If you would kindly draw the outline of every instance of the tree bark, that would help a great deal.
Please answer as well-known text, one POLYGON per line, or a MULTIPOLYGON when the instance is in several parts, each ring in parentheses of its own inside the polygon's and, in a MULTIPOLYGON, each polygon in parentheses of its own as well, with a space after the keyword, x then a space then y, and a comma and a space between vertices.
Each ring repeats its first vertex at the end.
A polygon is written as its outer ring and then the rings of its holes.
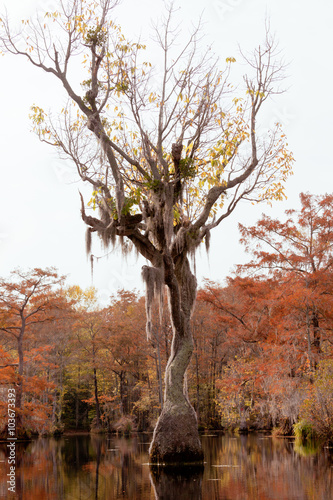
POLYGON ((200 392, 199 373, 199 364, 198 355, 197 353, 195 357, 196 367, 196 410, 197 420, 199 424, 200 422, 200 396, 201 398, 200 392))
POLYGON ((96 418, 96 428, 99 429, 102 427, 101 417, 100 406, 98 396, 98 389, 97 372, 96 367, 93 368, 94 380, 94 394, 95 398, 96 418))
POLYGON ((18 343, 17 347, 18 349, 18 356, 19 360, 18 371, 18 379, 16 395, 16 410, 17 408, 16 417, 16 424, 17 432, 20 433, 22 432, 23 420, 22 416, 23 402, 23 378, 24 362, 23 341, 23 337, 25 329, 25 320, 23 317, 22 322, 22 326, 19 335, 17 339, 18 343))
POLYGON ((164 406, 155 428, 149 452, 151 463, 166 463, 170 464, 195 463, 203 464, 203 453, 199 435, 196 413, 188 398, 186 383, 186 373, 193 351, 193 340, 190 325, 190 320, 196 294, 196 280, 191 272, 187 257, 174 267, 167 262, 165 264, 166 281, 169 291, 169 305, 173 332, 173 336, 170 356, 166 367, 165 380, 164 406))
POLYGON ((78 369, 78 379, 76 395, 75 404, 75 426, 77 430, 79 426, 79 401, 80 385, 80 366, 78 369))
POLYGON ((314 309, 312 312, 312 319, 311 317, 313 332, 313 339, 314 363, 313 361, 314 370, 317 370, 318 366, 318 362, 319 356, 321 352, 321 337, 319 323, 319 319, 317 311, 314 309))
POLYGON ((159 399, 161 411, 163 408, 163 397, 162 376, 161 358, 160 351, 160 339, 159 330, 157 327, 156 332, 156 354, 155 359, 156 365, 156 369, 158 381, 159 391, 159 399))

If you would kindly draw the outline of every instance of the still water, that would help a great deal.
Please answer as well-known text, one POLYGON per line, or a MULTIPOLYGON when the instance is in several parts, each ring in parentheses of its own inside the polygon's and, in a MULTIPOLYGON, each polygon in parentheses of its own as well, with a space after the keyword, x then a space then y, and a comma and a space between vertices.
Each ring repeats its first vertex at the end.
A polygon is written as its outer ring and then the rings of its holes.
POLYGON ((333 500, 333 449, 297 446, 291 439, 275 439, 263 434, 234 437, 215 434, 202 436, 206 462, 203 469, 166 470, 162 468, 151 470, 147 462, 150 434, 140 434, 127 439, 114 436, 77 436, 41 439, 28 443, 16 443, 16 494, 8 492, 6 483, 8 470, 6 443, 0 443, 0 498, 31 500, 210 500, 333 500))

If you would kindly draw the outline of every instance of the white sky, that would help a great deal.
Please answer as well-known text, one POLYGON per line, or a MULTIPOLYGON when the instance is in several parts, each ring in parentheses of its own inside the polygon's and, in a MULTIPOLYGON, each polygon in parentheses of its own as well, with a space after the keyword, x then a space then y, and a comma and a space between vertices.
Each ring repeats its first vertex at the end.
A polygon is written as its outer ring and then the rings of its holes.
MULTIPOLYGON (((295 157, 294 176, 288 180, 286 192, 289 199, 285 202, 277 202, 272 206, 243 204, 213 233, 209 260, 203 249, 197 258, 197 276, 200 284, 203 276, 220 282, 233 271, 233 266, 247 260, 239 241, 237 223, 254 224, 263 211, 281 219, 285 208, 299 208, 298 196, 301 191, 322 194, 333 191, 333 167, 331 155, 333 104, 332 90, 333 4, 330 0, 211 0, 179 0, 179 19, 196 20, 204 8, 205 30, 210 41, 214 41, 215 51, 224 57, 238 55, 238 44, 249 51, 263 41, 266 14, 270 18, 271 30, 275 33, 289 65, 288 92, 266 106, 266 122, 281 121, 287 135, 289 146, 295 157)), ((85 226, 81 219, 78 190, 89 193, 75 178, 73 167, 59 160, 55 151, 40 142, 30 130, 31 126, 28 118, 30 106, 35 103, 47 109, 64 98, 60 84, 27 63, 22 58, 5 56, 0 58, 1 77, 0 82, 1 109, 0 134, 1 153, 0 168, 0 276, 5 277, 17 266, 24 268, 56 266, 61 274, 68 274, 68 283, 86 287, 91 285, 90 265, 85 254, 85 226)), ((126 261, 115 252, 95 265, 94 284, 99 290, 102 303, 119 288, 144 290, 141 279, 141 266, 145 261, 129 257, 126 261)), ((124 34, 135 40, 135 33, 147 37, 151 19, 157 18, 164 1, 158 0, 124 0, 115 13, 118 23, 122 25, 124 34)), ((19 20, 33 15, 36 9, 56 10, 57 0, 9 0, 1 3, 1 13, 6 6, 11 18, 19 20)), ((96 245, 94 253, 101 256, 104 252, 96 245)))

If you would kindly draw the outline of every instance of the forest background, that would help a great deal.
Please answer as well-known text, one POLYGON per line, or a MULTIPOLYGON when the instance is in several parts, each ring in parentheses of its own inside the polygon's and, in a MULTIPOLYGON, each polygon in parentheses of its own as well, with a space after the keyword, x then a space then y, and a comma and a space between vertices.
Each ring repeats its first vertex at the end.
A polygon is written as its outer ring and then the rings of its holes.
MULTIPOLYGON (((192 322, 195 350, 188 374, 188 389, 201 429, 237 429, 241 431, 265 429, 286 434, 292 433, 294 424, 300 422, 318 436, 330 440, 333 434, 333 366, 332 357, 333 301, 333 232, 332 227, 333 195, 318 196, 301 194, 302 210, 288 210, 283 222, 264 215, 254 227, 240 227, 243 243, 255 258, 238 269, 238 274, 228 278, 225 287, 208 280, 199 291, 192 322)), ((112 297, 108 306, 100 308, 95 288, 82 289, 77 286, 66 286, 65 280, 53 269, 36 269, 28 272, 14 271, 10 280, 1 280, 0 314, 2 391, 9 387, 17 386, 17 407, 21 426, 26 434, 46 434, 66 431, 121 432, 152 430, 163 405, 163 375, 170 350, 172 334, 166 306, 161 323, 156 304, 153 319, 152 337, 149 343, 146 338, 146 315, 144 298, 134 291, 121 290, 112 297)), ((6 401, 3 393, 0 422, 4 433, 6 422, 6 401)))

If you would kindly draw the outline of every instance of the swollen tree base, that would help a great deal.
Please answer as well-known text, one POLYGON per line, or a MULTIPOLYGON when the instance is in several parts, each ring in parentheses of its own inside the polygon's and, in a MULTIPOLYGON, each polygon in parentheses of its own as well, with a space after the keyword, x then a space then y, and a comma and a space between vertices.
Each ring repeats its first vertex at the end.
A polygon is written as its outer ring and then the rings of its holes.
POLYGON ((196 415, 192 406, 186 401, 181 404, 174 404, 166 402, 155 428, 152 442, 149 449, 150 463, 155 464, 181 465, 189 464, 193 465, 195 464, 202 465, 204 458, 198 428, 196 415))

